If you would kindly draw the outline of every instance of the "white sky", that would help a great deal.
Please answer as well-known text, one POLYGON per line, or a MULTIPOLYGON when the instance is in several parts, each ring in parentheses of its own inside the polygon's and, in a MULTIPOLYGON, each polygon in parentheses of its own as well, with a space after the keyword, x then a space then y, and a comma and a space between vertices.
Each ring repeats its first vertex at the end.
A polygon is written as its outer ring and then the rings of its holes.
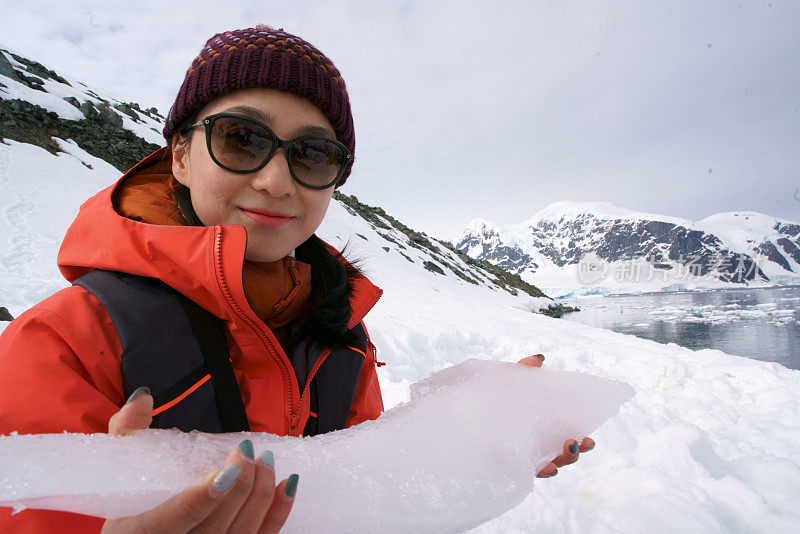
POLYGON ((189 64, 209 36, 221 31, 267 23, 301 36, 325 52, 342 72, 350 92, 355 117, 357 146, 354 173, 341 191, 383 208, 409 226, 454 241, 474 216, 504 224, 523 221, 550 203, 561 200, 610 202, 631 209, 698 220, 717 211, 751 210, 800 221, 800 2, 787 1, 500 1, 480 3, 473 1, 224 1, 0 1, 0 45, 22 53, 110 94, 167 112, 189 64))

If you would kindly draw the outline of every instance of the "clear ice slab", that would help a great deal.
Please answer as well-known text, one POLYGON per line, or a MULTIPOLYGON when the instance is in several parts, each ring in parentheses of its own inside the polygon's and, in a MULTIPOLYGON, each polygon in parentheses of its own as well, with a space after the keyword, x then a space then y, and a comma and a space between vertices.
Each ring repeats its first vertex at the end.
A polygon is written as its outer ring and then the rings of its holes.
POLYGON ((471 359, 438 372, 411 386, 410 401, 385 412, 378 420, 312 438, 282 437, 264 433, 213 434, 147 429, 123 437, 103 434, 56 434, 0 436, 0 507, 60 510, 108 518, 131 516, 149 509, 202 479, 207 472, 222 466, 228 453, 244 438, 252 439, 257 453, 272 449, 279 479, 298 472, 300 480, 292 514, 284 529, 288 532, 314 531, 457 532, 482 524, 517 506, 532 490, 537 470, 562 452, 564 440, 590 435, 635 394, 627 383, 581 373, 526 367, 519 364, 471 359))

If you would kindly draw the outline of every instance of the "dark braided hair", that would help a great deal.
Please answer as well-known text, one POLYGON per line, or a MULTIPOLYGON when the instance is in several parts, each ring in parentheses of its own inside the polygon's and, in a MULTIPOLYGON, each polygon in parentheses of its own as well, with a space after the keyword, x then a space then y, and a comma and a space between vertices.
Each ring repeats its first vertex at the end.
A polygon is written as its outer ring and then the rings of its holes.
POLYGON ((358 261, 344 261, 344 252, 349 245, 349 241, 335 256, 317 236, 312 234, 304 243, 296 248, 295 258, 311 265, 311 276, 312 292, 307 321, 290 342, 294 344, 308 337, 324 346, 336 349, 354 344, 357 336, 346 328, 351 317, 350 296, 352 292, 352 282, 361 275, 357 265, 358 261))
MULTIPOLYGON (((295 330, 289 342, 292 347, 308 337, 315 343, 334 349, 354 345, 358 336, 347 328, 351 315, 350 299, 353 281, 361 275, 358 265, 360 260, 344 260, 344 253, 351 242, 346 243, 340 252, 333 254, 316 235, 312 234, 307 240, 296 248, 295 255, 297 260, 311 265, 311 284, 312 288, 307 319, 300 329, 295 330)), ((191 226, 204 226, 192 206, 189 188, 175 181, 174 194, 180 212, 191 226)))

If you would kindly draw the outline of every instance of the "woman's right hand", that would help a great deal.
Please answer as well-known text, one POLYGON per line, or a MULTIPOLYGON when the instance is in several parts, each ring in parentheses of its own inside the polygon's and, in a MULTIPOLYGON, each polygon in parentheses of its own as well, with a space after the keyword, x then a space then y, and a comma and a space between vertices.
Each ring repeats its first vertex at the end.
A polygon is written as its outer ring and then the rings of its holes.
MULTIPOLYGON (((102 533, 171 533, 204 532, 267 533, 278 532, 288 518, 293 502, 298 480, 297 475, 293 475, 276 485, 272 453, 268 451, 254 460, 253 446, 249 440, 245 440, 229 454, 224 467, 209 473, 201 483, 190 487, 155 508, 138 515, 106 521, 102 533)), ((109 433, 123 435, 131 431, 149 427, 152 417, 152 398, 147 391, 137 391, 120 411, 112 417, 109 423, 109 433)))

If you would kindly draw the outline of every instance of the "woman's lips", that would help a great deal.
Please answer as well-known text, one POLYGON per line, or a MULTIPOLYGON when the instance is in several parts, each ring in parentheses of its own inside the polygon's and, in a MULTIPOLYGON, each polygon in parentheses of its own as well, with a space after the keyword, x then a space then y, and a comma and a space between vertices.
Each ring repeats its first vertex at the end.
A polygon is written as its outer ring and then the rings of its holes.
POLYGON ((273 227, 281 226, 291 221, 294 217, 276 212, 262 211, 255 211, 240 207, 241 212, 248 218, 260 226, 273 227))

